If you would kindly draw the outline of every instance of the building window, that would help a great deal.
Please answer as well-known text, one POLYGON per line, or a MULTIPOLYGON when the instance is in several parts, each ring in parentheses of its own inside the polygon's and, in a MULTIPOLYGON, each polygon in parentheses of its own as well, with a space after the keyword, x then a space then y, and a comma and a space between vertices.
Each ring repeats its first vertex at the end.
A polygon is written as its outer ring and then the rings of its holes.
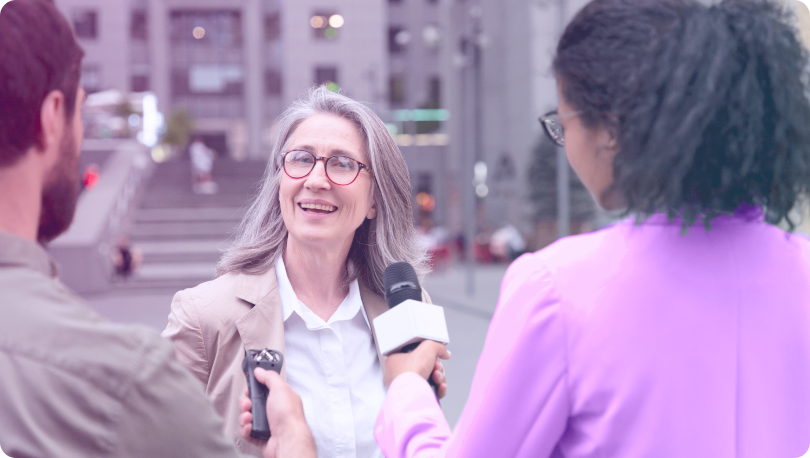
POLYGON ((240 96, 244 94, 243 73, 241 67, 236 65, 217 65, 193 65, 186 69, 175 69, 172 73, 172 95, 176 96, 195 95, 221 95, 240 96))
POLYGON ((402 105, 405 101, 405 78, 401 75, 394 75, 390 78, 389 87, 389 101, 391 105, 402 105))
POLYGON ((145 92, 149 90, 149 75, 133 75, 131 79, 131 92, 145 92))
POLYGON ((147 39, 147 12, 144 10, 133 10, 131 17, 131 29, 130 31, 132 40, 142 40, 142 41, 147 39))
POLYGON ((402 27, 396 26, 389 27, 388 36, 388 46, 390 54, 398 54, 404 52, 411 39, 410 33, 402 27))
POLYGON ((91 93, 98 92, 102 89, 101 68, 98 64, 86 64, 82 66, 82 73, 80 83, 87 93, 91 93))
POLYGON ((94 10, 78 10, 73 12, 73 20, 74 32, 77 38, 84 39, 95 39, 98 37, 97 16, 97 12, 94 10))
POLYGON ((320 85, 324 84, 331 85, 331 84, 335 85, 339 84, 338 77, 338 69, 333 66, 318 66, 315 70, 315 77, 314 82, 316 85, 320 85))
POLYGON ((343 26, 345 21, 342 15, 332 12, 315 12, 310 18, 310 24, 309 24, 313 31, 315 39, 320 40, 333 40, 337 39, 339 35, 339 31, 343 26))
POLYGON ((402 0, 388 0, 389 3, 394 4, 400 4, 404 1, 402 0))
POLYGON ((179 44, 195 44, 218 47, 227 47, 242 46, 242 28, 241 13, 236 10, 175 10, 170 13, 170 35, 172 43, 179 44))
POLYGON ((275 41, 280 39, 281 35, 281 25, 280 14, 277 12, 266 14, 264 26, 265 30, 265 39, 268 41, 275 41))
POLYGON ((275 96, 280 96, 282 93, 282 82, 281 73, 277 70, 265 70, 265 91, 266 95, 275 96))

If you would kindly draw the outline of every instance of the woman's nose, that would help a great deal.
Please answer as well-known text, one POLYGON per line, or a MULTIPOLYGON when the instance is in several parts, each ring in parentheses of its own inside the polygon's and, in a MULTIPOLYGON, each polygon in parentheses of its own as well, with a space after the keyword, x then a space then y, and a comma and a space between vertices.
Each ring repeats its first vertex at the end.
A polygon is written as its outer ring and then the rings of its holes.
POLYGON ((309 175, 307 176, 305 186, 309 189, 330 189, 331 183, 326 174, 325 166, 325 162, 321 160, 316 162, 315 166, 309 175))

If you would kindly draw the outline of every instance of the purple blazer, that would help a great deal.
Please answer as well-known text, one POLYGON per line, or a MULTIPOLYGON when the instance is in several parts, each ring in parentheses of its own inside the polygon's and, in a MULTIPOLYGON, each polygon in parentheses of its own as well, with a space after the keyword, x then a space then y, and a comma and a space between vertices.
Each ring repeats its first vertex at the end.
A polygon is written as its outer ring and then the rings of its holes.
POLYGON ((492 320, 467 403, 455 431, 451 431, 427 383, 414 373, 401 374, 391 385, 375 427, 375 436, 386 457, 492 457, 749 458, 799 458, 810 449, 810 241, 803 235, 790 235, 764 222, 758 209, 716 219, 708 232, 699 224, 682 236, 680 224, 657 214, 638 227, 630 219, 597 232, 563 239, 541 251, 518 258, 503 279, 497 310, 492 320))

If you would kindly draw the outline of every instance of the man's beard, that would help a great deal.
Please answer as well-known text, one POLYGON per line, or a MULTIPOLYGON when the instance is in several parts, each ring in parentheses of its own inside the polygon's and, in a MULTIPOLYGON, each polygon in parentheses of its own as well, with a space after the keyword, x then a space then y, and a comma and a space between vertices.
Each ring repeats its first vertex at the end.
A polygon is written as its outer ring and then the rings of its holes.
POLYGON ((78 154, 75 138, 72 130, 68 128, 62 138, 59 149, 59 157, 56 164, 49 172, 46 178, 42 196, 42 205, 38 233, 38 239, 41 244, 46 244, 68 229, 73 219, 80 189, 79 183, 78 154))

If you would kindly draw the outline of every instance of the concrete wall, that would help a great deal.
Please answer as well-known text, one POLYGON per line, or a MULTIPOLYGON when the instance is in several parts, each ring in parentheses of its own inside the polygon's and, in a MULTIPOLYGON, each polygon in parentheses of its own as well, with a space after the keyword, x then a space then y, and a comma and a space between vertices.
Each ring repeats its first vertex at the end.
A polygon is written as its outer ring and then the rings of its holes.
POLYGON ((133 141, 109 140, 87 140, 82 149, 113 151, 101 168, 99 182, 95 187, 82 193, 79 198, 73 223, 68 230, 48 245, 48 250, 60 268, 60 279, 73 290, 81 294, 103 292, 111 287, 113 270, 110 252, 125 224, 134 201, 143 181, 149 174, 152 164, 148 157, 147 150, 143 145, 133 141))
POLYGON ((57 7, 62 11, 72 26, 74 15, 78 12, 84 10, 91 10, 97 13, 97 35, 95 39, 82 39, 78 40, 85 52, 84 66, 97 66, 100 70, 100 85, 97 89, 102 90, 111 89, 128 90, 130 82, 129 63, 129 11, 127 0, 56 0, 57 7))

